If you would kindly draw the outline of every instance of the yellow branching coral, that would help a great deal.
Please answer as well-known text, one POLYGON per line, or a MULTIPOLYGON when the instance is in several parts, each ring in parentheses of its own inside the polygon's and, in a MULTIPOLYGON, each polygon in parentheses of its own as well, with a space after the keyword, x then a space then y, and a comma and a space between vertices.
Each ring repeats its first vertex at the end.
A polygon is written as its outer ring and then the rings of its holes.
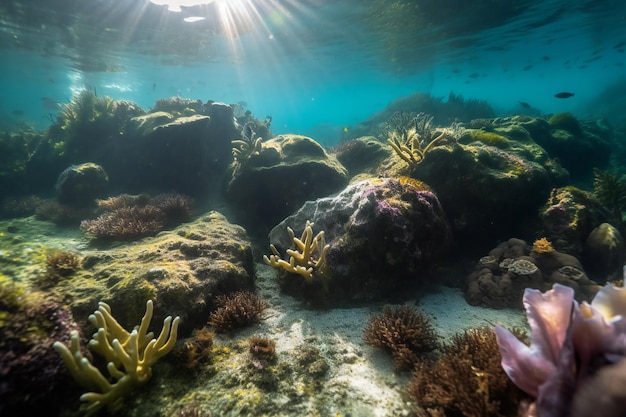
POLYGON ((313 275, 314 271, 321 271, 326 265, 326 255, 330 246, 325 244, 324 232, 320 231, 317 235, 313 236, 312 222, 307 221, 305 228, 300 239, 296 238, 292 229, 288 227, 287 231, 296 248, 296 249, 287 249, 286 254, 290 256, 289 262, 281 258, 280 253, 273 244, 269 244, 273 255, 268 256, 264 255, 263 258, 266 264, 277 269, 283 269, 288 272, 298 274, 303 276, 307 282, 311 283, 313 280, 313 275))
POLYGON ((153 313, 153 304, 150 299, 146 305, 146 312, 141 321, 140 325, 129 333, 117 321, 112 315, 110 307, 101 301, 97 310, 88 319, 98 330, 93 335, 88 345, 92 351, 103 356, 107 362, 107 368, 110 378, 106 377, 81 354, 78 332, 71 333, 71 343, 69 347, 56 341, 52 347, 59 353, 73 378, 88 391, 79 398, 88 403, 85 409, 87 415, 92 415, 105 406, 113 410, 120 407, 124 397, 138 386, 148 381, 152 374, 151 366, 159 359, 171 351, 176 341, 180 318, 168 316, 165 320, 160 335, 155 340, 153 332, 147 332, 153 313))

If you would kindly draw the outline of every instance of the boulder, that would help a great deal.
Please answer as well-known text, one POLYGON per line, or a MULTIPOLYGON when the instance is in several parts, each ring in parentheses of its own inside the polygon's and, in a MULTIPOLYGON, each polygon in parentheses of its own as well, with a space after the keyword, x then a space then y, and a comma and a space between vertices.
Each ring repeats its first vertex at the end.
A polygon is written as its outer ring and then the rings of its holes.
POLYGON ((429 270, 446 249, 450 236, 450 228, 437 196, 410 179, 375 178, 354 183, 335 196, 307 202, 294 214, 288 217, 274 228, 269 235, 269 241, 282 251, 294 245, 286 229, 289 225, 299 237, 308 219, 313 222, 314 231, 325 231, 325 242, 329 247, 326 258, 325 282, 310 284, 295 274, 281 272, 279 284, 282 290, 316 305, 338 305, 405 296, 406 290, 428 285, 430 279, 429 270))
POLYGON ((56 182, 55 187, 57 199, 59 203, 73 207, 81 208, 93 205, 95 204, 95 199, 105 195, 109 180, 107 174, 101 166, 97 164, 89 162, 68 167, 60 174, 56 182))

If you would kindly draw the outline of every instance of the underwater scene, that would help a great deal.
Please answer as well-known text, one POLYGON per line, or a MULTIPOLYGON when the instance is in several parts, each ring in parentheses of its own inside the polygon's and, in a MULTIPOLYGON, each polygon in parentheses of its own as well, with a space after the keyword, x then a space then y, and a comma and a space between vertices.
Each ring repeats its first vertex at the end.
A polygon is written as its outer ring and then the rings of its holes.
POLYGON ((5 0, 0 3, 0 368, 0 416, 245 417, 565 417, 626 416, 626 222, 626 1, 614 0, 5 0))

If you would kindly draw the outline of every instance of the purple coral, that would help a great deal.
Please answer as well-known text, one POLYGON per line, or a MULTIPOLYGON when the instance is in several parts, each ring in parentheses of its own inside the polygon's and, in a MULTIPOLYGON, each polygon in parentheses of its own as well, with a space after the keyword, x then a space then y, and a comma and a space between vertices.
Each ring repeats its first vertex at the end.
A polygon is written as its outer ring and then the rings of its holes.
POLYGON ((551 290, 544 293, 526 288, 523 299, 531 331, 531 342, 529 347, 520 341, 509 331, 497 325, 495 329, 501 355, 503 368, 512 381, 520 388, 537 399, 526 415, 538 415, 542 417, 561 417, 577 415, 574 399, 578 390, 588 391, 594 388, 594 375, 600 370, 612 367, 626 355, 626 289, 608 285, 602 288, 590 304, 584 302, 580 304, 574 300, 574 290, 556 283, 551 290))

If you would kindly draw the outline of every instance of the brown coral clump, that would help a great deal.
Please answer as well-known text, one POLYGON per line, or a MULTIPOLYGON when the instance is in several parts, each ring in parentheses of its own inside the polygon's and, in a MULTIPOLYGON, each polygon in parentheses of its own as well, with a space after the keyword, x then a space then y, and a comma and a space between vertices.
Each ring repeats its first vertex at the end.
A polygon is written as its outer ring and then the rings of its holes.
POLYGON ((552 244, 547 238, 543 237, 534 241, 532 248, 532 251, 538 254, 543 254, 555 252, 553 247, 552 244))
POLYGON ((146 205, 149 199, 149 196, 145 194, 137 195, 122 194, 120 195, 111 197, 104 199, 100 199, 96 200, 99 209, 105 211, 113 211, 122 208, 127 207, 138 206, 142 206, 146 205))
POLYGON ((249 351, 254 358, 260 360, 264 361, 269 362, 273 361, 276 357, 276 342, 268 338, 259 336, 251 336, 248 340, 249 347, 249 351))
POLYGON ((163 229, 165 220, 162 211, 155 207, 149 205, 144 207, 137 206, 120 208, 111 212, 107 212, 92 220, 83 220, 79 226, 96 239, 105 240, 129 240, 155 234, 163 229))
MULTIPOLYGON (((501 358, 493 329, 484 327, 466 331, 453 337, 451 344, 445 346, 443 356, 433 363, 425 362, 420 363, 408 388, 407 392, 419 408, 418 414, 428 416, 456 416, 477 417, 514 415, 524 394, 511 382, 501 367, 501 358)), ((519 329, 517 333, 524 335, 519 329)))
POLYGON ((177 352, 178 356, 182 357, 186 367, 190 369, 195 369, 199 366, 208 363, 212 357, 213 337, 213 333, 205 328, 193 331, 192 337, 185 341, 177 352))
POLYGON ((80 258, 76 254, 65 251, 56 251, 49 253, 46 257, 46 262, 47 272, 52 275, 52 274, 57 276, 66 277, 70 275, 80 268, 81 264, 80 258))
POLYGON ((217 309, 210 315, 208 323, 214 328, 217 333, 224 333, 234 329, 244 327, 259 321, 261 313, 267 307, 267 303, 255 294, 249 292, 241 291, 226 295, 218 296, 216 299, 217 309))
POLYGON ((381 347, 392 353, 397 371, 414 369, 424 354, 438 348, 438 336, 428 317, 408 306, 402 306, 395 308, 385 306, 382 314, 371 317, 365 331, 364 339, 368 345, 381 347))
POLYGON ((174 227, 182 223, 187 222, 192 218, 193 208, 193 200, 186 195, 169 193, 171 194, 160 194, 153 199, 150 204, 162 211, 165 218, 166 227, 174 227))

